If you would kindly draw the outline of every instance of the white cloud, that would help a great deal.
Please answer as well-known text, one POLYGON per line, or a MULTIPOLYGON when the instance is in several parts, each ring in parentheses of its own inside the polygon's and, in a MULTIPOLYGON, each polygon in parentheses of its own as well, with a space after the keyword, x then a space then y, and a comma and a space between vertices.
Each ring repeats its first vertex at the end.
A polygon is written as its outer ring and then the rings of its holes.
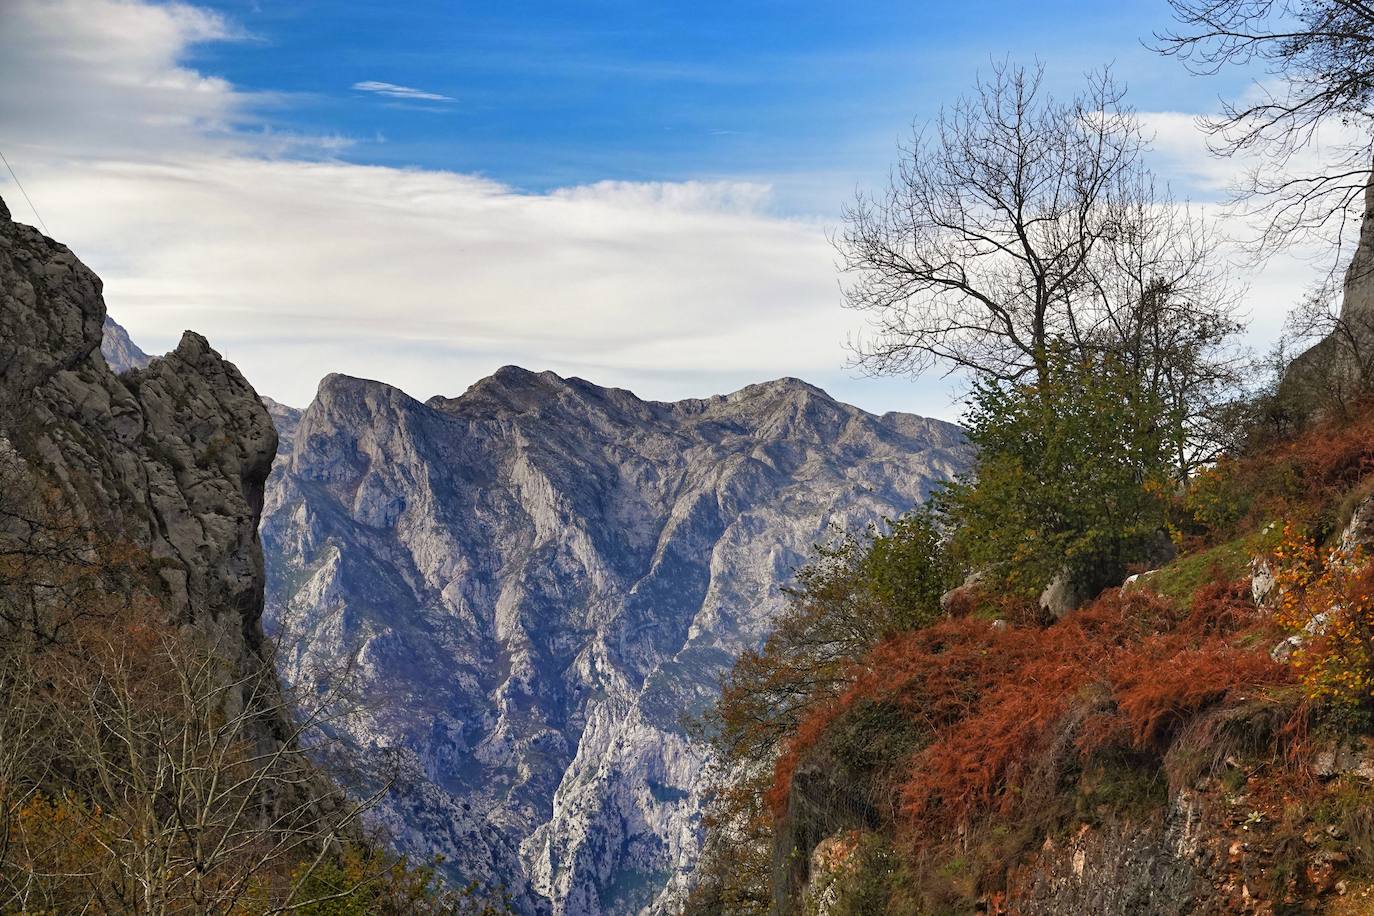
POLYGON ((165 344, 174 328, 195 327, 236 359, 259 387, 277 397, 302 401, 328 370, 385 378, 419 395, 455 391, 507 361, 583 374, 600 381, 642 384, 656 372, 767 376, 832 369, 844 359, 840 347, 849 317, 838 308, 829 249, 818 227, 709 204, 738 189, 660 187, 589 186, 542 195, 523 195, 497 183, 451 173, 261 159, 206 157, 169 166, 112 161, 74 175, 38 172, 30 186, 42 187, 45 217, 104 276, 110 309, 144 342, 165 344))
POLYGON ((189 46, 202 42, 232 40, 241 36, 231 24, 215 13, 182 4, 155 5, 122 0, 7 0, 0 4, 0 123, 5 124, 4 139, 12 147, 27 147, 27 158, 80 160, 134 154, 143 159, 162 159, 190 149, 232 146, 243 149, 235 133, 248 125, 248 111, 267 98, 234 91, 225 81, 182 66, 181 60, 189 46))
POLYGON ((455 101, 452 97, 429 91, 386 82, 368 80, 354 83, 351 87, 355 90, 372 93, 388 97, 406 100, 425 101, 455 101))
MULTIPOLYGON (((185 52, 195 42, 235 38, 231 24, 188 7, 115 0, 11 0, 0 15, 0 120, 7 124, 8 153, 51 229, 102 275, 111 311, 147 350, 169 346, 186 326, 202 331, 265 392, 289 402, 305 403, 322 375, 333 370, 384 379, 420 396, 456 392, 508 361, 578 375, 663 398, 705 395, 780 374, 836 379, 854 317, 840 309, 831 252, 820 224, 768 216, 769 187, 759 182, 599 183, 531 195, 473 175, 283 157, 303 148, 326 155, 335 141, 264 131, 252 116, 267 101, 184 67, 185 52)), ((948 414, 949 402, 938 385, 931 411, 948 414)), ((0 184, 18 216, 21 206, 11 186, 0 184)))
MULTIPOLYGON (((768 180, 665 183, 601 182, 532 195, 484 178, 443 171, 368 167, 333 160, 348 138, 305 136, 273 128, 267 116, 290 99, 242 90, 185 66, 187 53, 196 43, 244 38, 231 22, 197 7, 132 0, 0 0, 0 140, 51 229, 103 276, 111 311, 147 350, 170 347, 184 327, 202 331, 266 393, 297 405, 308 401, 320 376, 335 370, 387 380, 420 397, 457 391, 506 362, 583 376, 661 399, 705 395, 783 373, 809 378, 870 409, 913 409, 945 417, 954 414, 946 384, 847 380, 843 342, 859 321, 841 308, 833 257, 820 224, 771 216, 768 180)), ((1235 166, 1211 159, 1188 114, 1144 115, 1156 134, 1156 163, 1186 197, 1212 202, 1235 166)), ((1257 344, 1271 338, 1316 271, 1311 264, 1288 256, 1251 275, 1249 309, 1257 344)), ((5 175, 0 190, 21 219, 24 205, 5 175)))

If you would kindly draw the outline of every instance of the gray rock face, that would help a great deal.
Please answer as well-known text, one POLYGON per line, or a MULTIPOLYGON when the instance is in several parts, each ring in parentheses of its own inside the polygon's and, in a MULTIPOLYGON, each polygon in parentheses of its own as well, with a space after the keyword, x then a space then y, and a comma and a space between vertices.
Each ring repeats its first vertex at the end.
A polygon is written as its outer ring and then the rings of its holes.
POLYGON ((1357 246, 1346 272, 1343 285, 1342 318, 1365 325, 1374 324, 1374 182, 1365 188, 1363 213, 1357 246))
POLYGON ((1368 495, 1359 500, 1352 512, 1351 517, 1342 532, 1339 551, 1346 557, 1352 558, 1359 554, 1367 555, 1374 544, 1374 495, 1368 495))
POLYGON ((1086 829, 1057 843, 1048 840, 1034 864, 1014 877, 1009 911, 1028 916, 1056 916, 1069 913, 1090 913, 1105 916, 1170 916, 1187 913, 1224 911, 1203 879, 1208 867, 1210 850, 1204 849, 1202 810, 1193 794, 1184 791, 1173 796, 1164 817, 1157 823, 1138 823, 1110 820, 1097 829, 1086 829))
POLYGON ((101 354, 108 324, 99 279, 65 247, 30 227, 12 222, 0 204, 0 428, 9 458, 22 462, 26 473, 61 488, 65 501, 90 524, 151 554, 161 580, 161 603, 169 623, 191 623, 223 634, 247 671, 263 669, 259 650, 264 574, 257 530, 264 489, 278 439, 269 417, 245 379, 198 335, 188 331, 173 352, 118 376, 101 354))
POLYGON ((1345 403, 1363 393, 1374 380, 1374 182, 1365 188, 1364 205, 1358 241, 1343 279, 1341 308, 1337 327, 1326 337, 1295 358, 1286 371, 1280 391, 1281 399, 1301 407, 1326 407, 1331 402, 1345 403))
POLYGON ((450 874, 504 881, 522 911, 587 914, 673 911, 696 859, 705 753, 683 730, 682 718, 715 700, 719 677, 743 648, 759 643, 783 601, 779 588, 831 525, 851 528, 907 510, 972 461, 970 447, 951 424, 901 414, 869 415, 793 378, 751 386, 731 395, 672 403, 646 402, 625 391, 508 367, 456 397, 419 402, 381 383, 330 375, 307 410, 277 417, 294 425, 293 444, 274 470, 262 529, 269 562, 269 616, 290 621, 302 632, 280 663, 285 678, 308 686, 353 663, 367 684, 368 710, 347 728, 362 758, 401 776, 378 815, 407 853, 446 856, 450 874))
POLYGON ((278 450, 281 455, 289 455, 294 445, 294 438, 302 411, 278 402, 267 396, 261 396, 261 402, 268 412, 277 431, 279 441, 278 450))
POLYGON ((124 328, 107 315, 104 321, 101 346, 101 352, 111 370, 117 374, 121 374, 129 370, 146 368, 152 358, 134 343, 124 328))

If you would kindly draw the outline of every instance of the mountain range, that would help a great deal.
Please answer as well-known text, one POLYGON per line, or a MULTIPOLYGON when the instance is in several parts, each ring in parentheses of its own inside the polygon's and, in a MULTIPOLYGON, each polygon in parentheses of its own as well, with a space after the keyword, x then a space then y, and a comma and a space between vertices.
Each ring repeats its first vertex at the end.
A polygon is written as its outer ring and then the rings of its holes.
POLYGON ((781 588, 818 541, 905 512, 971 463, 970 447, 953 424, 900 413, 872 416, 796 379, 783 378, 717 397, 661 403, 578 379, 505 367, 457 396, 418 401, 381 382, 331 374, 303 412, 267 401, 282 442, 268 488, 261 531, 268 573, 267 618, 284 635, 278 671, 295 686, 321 686, 352 670, 365 710, 340 726, 356 757, 376 778, 393 781, 375 816, 403 852, 423 861, 439 854, 450 877, 500 882, 522 912, 568 914, 670 913, 688 885, 697 849, 707 755, 682 722, 714 701, 720 677, 742 650, 759 644, 785 599, 781 588))

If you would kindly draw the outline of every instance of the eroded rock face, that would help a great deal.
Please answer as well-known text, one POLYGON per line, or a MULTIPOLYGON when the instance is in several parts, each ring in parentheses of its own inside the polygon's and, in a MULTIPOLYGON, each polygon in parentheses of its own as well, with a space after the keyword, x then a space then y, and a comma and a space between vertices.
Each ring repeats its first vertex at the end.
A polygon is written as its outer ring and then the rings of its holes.
POLYGON ((1164 817, 1158 822, 1111 821, 1097 828, 1083 827, 1074 836, 1057 841, 1047 840, 1035 862, 1015 873, 1007 912, 1035 916, 1055 916, 1066 913, 1091 913, 1106 916, 1172 916, 1176 914, 1212 911, 1205 900, 1203 825, 1198 799, 1185 791, 1174 796, 1164 817))
POLYGON ((99 279, 66 248, 31 227, 13 222, 0 203, 0 432, 29 474, 61 487, 66 501, 91 525, 151 554, 161 579, 162 605, 169 623, 189 623, 219 631, 240 653, 244 669, 261 668, 259 620, 263 605, 263 567, 257 528, 266 479, 275 451, 277 434, 251 386, 198 335, 187 332, 174 352, 118 376, 101 354, 108 322, 99 279))
POLYGON ((362 757, 403 777, 379 814, 408 853, 446 855, 452 873, 506 882, 523 911, 568 914, 672 912, 695 862, 704 750, 684 733, 682 718, 714 701, 720 675, 743 648, 760 642, 784 599, 778 588, 832 524, 850 529, 907 510, 972 460, 957 427, 908 415, 871 416, 789 378, 709 399, 660 404, 586 382, 508 367, 456 397, 419 402, 384 384, 331 375, 305 413, 291 416, 294 444, 273 473, 263 531, 270 566, 269 613, 300 625, 303 635, 283 660, 284 676, 307 686, 356 659, 372 702, 369 714, 349 730, 362 757))
POLYGON ((1365 188, 1363 215, 1358 242, 1345 276, 1343 286, 1342 317, 1350 320, 1363 319, 1362 323, 1374 322, 1374 182, 1365 188))
POLYGON ((1365 496, 1355 505, 1350 518, 1342 532, 1339 549, 1343 555, 1350 558, 1369 555, 1374 544, 1374 496, 1365 496))

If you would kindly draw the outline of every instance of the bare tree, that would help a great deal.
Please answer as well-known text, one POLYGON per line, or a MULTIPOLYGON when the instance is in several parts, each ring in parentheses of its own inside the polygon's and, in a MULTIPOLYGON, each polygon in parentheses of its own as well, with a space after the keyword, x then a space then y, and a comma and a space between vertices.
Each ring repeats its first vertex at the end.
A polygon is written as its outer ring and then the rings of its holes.
POLYGON ((0 801, 6 828, 0 842, 0 908, 28 911, 96 907, 98 911, 161 914, 180 912, 285 911, 302 905, 301 891, 322 862, 359 833, 357 820, 376 795, 346 803, 303 752, 302 743, 321 731, 341 696, 311 697, 309 707, 279 691, 269 672, 237 672, 236 653, 191 629, 172 631, 137 617, 122 615, 76 626, 69 643, 45 645, 28 636, 10 641, 0 676, 4 713, 0 722, 0 801), (267 718, 291 723, 289 734, 272 736, 263 724, 267 718))
POLYGON ((1157 193, 1145 175, 1122 205, 1118 232, 1098 247, 1088 276, 1096 289, 1096 304, 1082 310, 1094 320, 1081 345, 1118 362, 1140 378, 1140 389, 1164 407, 1163 424, 1179 479, 1186 482, 1194 469, 1215 459, 1227 440, 1217 425, 1231 400, 1238 396, 1247 366, 1247 357, 1232 344, 1243 327, 1236 315, 1242 289, 1231 284, 1216 232, 1190 210, 1157 193))
POLYGON ((1231 378, 1234 358, 1226 348, 1240 326, 1234 316, 1238 292, 1228 285, 1216 235, 1200 217, 1159 190, 1141 161, 1145 143, 1122 89, 1104 72, 1089 77, 1085 91, 1063 104, 1043 92, 1041 71, 1002 65, 905 149, 884 197, 862 196, 846 212, 846 227, 836 243, 850 281, 845 290, 847 305, 867 315, 871 333, 856 345, 857 364, 875 373, 922 373, 936 366, 1006 381, 1041 381, 1049 374, 1051 349, 1089 357, 1109 356, 1137 369, 1149 392, 1170 405, 1181 477, 1208 454, 1206 414, 1231 378))
POLYGON ((1058 338, 1077 343, 1087 331, 1081 305, 1095 294, 1087 274, 1096 246, 1119 231, 1119 210, 1137 173, 1142 142, 1133 113, 1123 105, 1123 92, 1105 72, 1090 79, 1086 91, 1064 104, 1042 92, 1042 70, 996 64, 990 77, 978 81, 974 95, 959 101, 905 147, 887 193, 879 199, 861 194, 845 214, 846 226, 837 243, 843 268, 852 278, 845 291, 848 306, 867 314, 873 334, 856 346, 859 363, 872 371, 922 373, 939 362, 1008 380, 1046 374, 1048 347, 1058 338))
POLYGON ((1349 225, 1361 215, 1357 206, 1374 170, 1374 5, 1366 0, 1169 0, 1178 27, 1155 36, 1158 51, 1179 57, 1194 73, 1211 74, 1231 65, 1262 67, 1271 80, 1256 83, 1244 99, 1224 103, 1221 116, 1203 121, 1218 155, 1257 154, 1260 161, 1243 175, 1236 189, 1240 196, 1253 202, 1265 219, 1260 248, 1269 251, 1295 237, 1314 235, 1344 241, 1349 225), (1304 166, 1295 161, 1296 154, 1312 148, 1319 140, 1324 163, 1304 166))

